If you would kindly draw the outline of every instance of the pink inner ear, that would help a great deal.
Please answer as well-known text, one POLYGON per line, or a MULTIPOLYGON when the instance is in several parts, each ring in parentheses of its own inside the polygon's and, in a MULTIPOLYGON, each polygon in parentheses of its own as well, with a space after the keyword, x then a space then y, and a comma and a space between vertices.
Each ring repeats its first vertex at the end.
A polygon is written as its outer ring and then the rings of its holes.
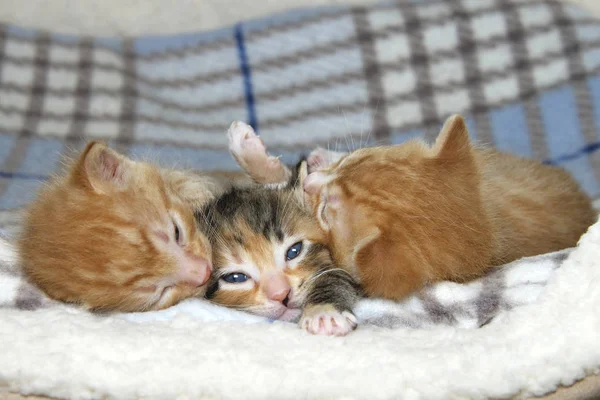
POLYGON ((326 181, 326 177, 324 173, 320 172, 313 172, 306 177, 304 183, 304 191, 309 194, 315 194, 319 192, 326 181))
POLYGON ((100 165, 100 174, 101 178, 107 181, 112 181, 118 183, 123 183, 123 170, 120 165, 120 161, 116 155, 111 153, 107 150, 103 150, 100 155, 99 159, 100 165))
POLYGON ((327 201, 327 205, 331 206, 335 206, 339 205, 339 198, 338 196, 334 196, 328 195, 326 201, 327 201))

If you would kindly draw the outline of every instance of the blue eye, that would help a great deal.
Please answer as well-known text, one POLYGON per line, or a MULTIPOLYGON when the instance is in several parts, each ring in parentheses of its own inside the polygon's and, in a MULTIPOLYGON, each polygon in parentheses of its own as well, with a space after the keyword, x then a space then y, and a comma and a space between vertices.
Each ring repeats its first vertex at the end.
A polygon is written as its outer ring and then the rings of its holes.
POLYGON ((295 259, 300 253, 302 249, 302 242, 298 242, 294 244, 287 250, 286 257, 286 261, 289 261, 295 259))
POLYGON ((241 283, 246 282, 249 278, 248 276, 242 273, 236 272, 235 273, 231 273, 224 276, 222 278, 225 282, 232 283, 241 283))

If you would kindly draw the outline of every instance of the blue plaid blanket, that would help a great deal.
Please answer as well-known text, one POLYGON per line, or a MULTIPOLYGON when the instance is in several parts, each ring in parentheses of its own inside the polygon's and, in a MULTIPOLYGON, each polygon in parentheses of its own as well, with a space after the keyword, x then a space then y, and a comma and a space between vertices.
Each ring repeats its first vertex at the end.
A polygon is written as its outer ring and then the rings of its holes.
POLYGON ((362 145, 399 143, 416 136, 434 137, 444 119, 453 112, 466 115, 473 138, 507 151, 561 165, 572 173, 591 196, 600 195, 600 22, 578 7, 550 0, 447 0, 384 3, 368 7, 316 8, 238 24, 215 32, 131 38, 73 37, 0 24, 0 209, 18 207, 30 200, 37 187, 59 166, 60 153, 77 148, 90 139, 101 139, 134 156, 148 156, 167 165, 206 169, 236 168, 228 153, 224 132, 232 120, 245 120, 260 132, 269 147, 289 161, 318 144, 346 149, 362 145))

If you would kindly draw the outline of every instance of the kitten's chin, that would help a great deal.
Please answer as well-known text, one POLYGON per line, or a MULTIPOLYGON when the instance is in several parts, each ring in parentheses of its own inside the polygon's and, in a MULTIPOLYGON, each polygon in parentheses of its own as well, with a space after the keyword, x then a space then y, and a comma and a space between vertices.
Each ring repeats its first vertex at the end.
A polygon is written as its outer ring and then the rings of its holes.
POLYGON ((276 319, 278 320, 290 322, 298 322, 299 319, 302 313, 303 312, 299 309, 287 309, 276 319))

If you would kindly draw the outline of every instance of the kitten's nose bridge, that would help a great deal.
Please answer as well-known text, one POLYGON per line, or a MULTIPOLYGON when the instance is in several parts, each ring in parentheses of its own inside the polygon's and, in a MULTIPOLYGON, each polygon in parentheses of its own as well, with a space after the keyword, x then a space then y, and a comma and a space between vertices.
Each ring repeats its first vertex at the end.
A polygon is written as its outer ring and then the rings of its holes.
POLYGON ((265 278, 266 280, 264 288, 266 296, 269 300, 276 301, 284 303, 289 294, 291 290, 291 287, 287 279, 283 273, 274 273, 266 276, 265 278))

